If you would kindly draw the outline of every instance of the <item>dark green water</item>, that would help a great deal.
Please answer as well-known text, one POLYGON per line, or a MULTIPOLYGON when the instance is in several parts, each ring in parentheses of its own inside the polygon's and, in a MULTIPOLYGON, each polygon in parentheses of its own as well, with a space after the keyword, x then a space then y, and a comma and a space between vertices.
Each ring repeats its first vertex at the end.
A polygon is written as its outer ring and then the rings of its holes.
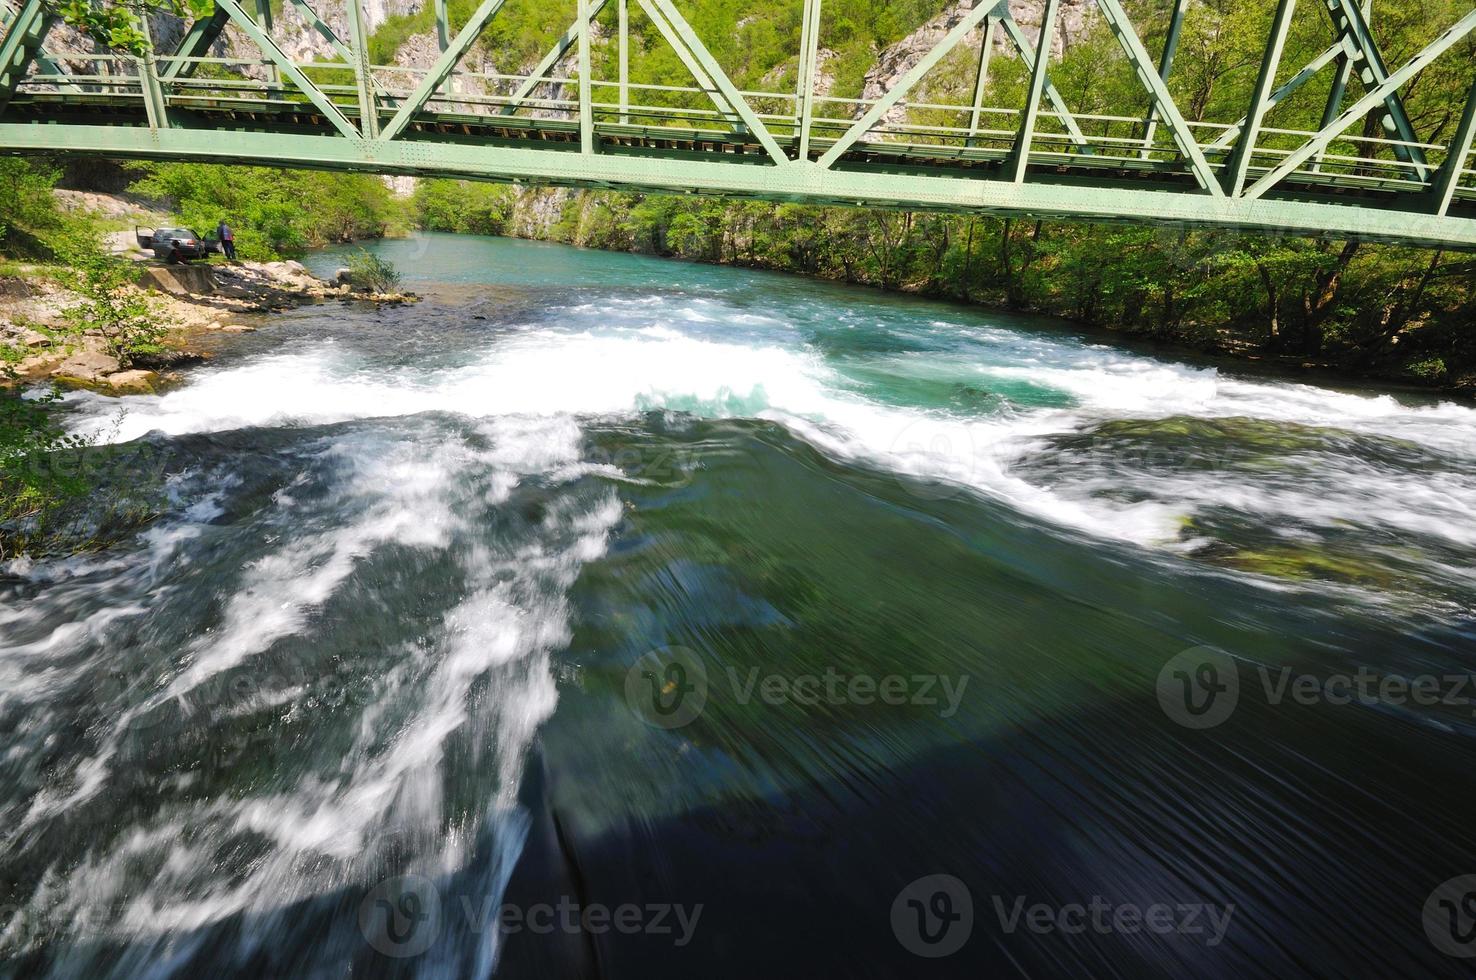
POLYGON ((1279 381, 1117 349, 1055 325, 774 276, 499 240, 433 237, 379 246, 428 298, 408 309, 314 306, 271 321, 166 394, 116 402, 76 395, 72 425, 111 433, 139 462, 121 481, 163 485, 165 515, 103 555, 7 566, 0 575, 2 972, 12 976, 614 977, 1462 975, 1476 901, 1471 672, 1476 665, 1476 411, 1463 406, 1279 381))

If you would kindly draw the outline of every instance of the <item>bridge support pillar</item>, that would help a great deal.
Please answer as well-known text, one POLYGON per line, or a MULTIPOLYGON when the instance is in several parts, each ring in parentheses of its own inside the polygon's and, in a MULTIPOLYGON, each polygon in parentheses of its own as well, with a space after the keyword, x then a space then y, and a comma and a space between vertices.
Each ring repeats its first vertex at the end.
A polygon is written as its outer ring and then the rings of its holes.
POLYGON ((592 154, 594 150, 591 74, 590 23, 591 14, 589 0, 578 0, 577 10, 578 22, 578 100, 581 153, 592 154))
POLYGON ((1277 8, 1250 105, 1229 162, 1221 174, 1222 184, 1227 195, 1234 197, 1239 195, 1243 190, 1265 117, 1269 110, 1272 91, 1283 54, 1296 0, 1279 0, 1277 8))
POLYGON ((1473 84, 1455 134, 1452 139, 1447 157, 1432 181, 1432 212, 1438 217, 1447 216, 1476 138, 1476 83, 1473 84))
MULTIPOLYGON (((270 35, 274 28, 273 17, 270 0, 256 0, 256 22, 265 34, 270 35)), ((276 65, 268 65, 266 69, 269 82, 275 85, 281 83, 281 73, 276 65)))
POLYGON ((979 129, 982 113, 984 95, 987 87, 990 61, 997 34, 999 19, 992 15, 986 18, 977 63, 968 134, 965 144, 966 147, 972 146, 979 129))
MULTIPOLYGON (((1190 0, 1176 0, 1159 65, 1159 78, 1166 83, 1170 75, 1179 45, 1184 21, 1190 0)), ((1158 125, 1158 107, 1156 102, 1150 106, 1145 122, 1144 145, 1141 154, 1142 159, 1150 159, 1158 125)))
POLYGON ((1031 148, 1047 76, 1047 67, 1054 40, 1056 21, 1059 10, 1059 0, 1047 0, 1045 9, 1042 15, 1036 60, 1031 73, 1031 78, 1021 123, 1014 146, 1005 164, 1006 177, 1017 184, 1025 180, 1031 148))

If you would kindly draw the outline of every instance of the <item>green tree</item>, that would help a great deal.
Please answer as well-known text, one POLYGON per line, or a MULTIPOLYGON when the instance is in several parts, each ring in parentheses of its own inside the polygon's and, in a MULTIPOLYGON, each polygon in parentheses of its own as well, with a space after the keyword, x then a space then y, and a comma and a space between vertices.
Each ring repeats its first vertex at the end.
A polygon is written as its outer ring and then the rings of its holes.
POLYGON ((106 254, 95 236, 80 232, 70 236, 61 250, 77 276, 75 287, 84 300, 67 312, 78 330, 99 330, 107 350, 124 367, 130 367, 139 356, 164 354, 162 342, 165 329, 154 315, 145 296, 135 285, 137 269, 134 263, 106 254))

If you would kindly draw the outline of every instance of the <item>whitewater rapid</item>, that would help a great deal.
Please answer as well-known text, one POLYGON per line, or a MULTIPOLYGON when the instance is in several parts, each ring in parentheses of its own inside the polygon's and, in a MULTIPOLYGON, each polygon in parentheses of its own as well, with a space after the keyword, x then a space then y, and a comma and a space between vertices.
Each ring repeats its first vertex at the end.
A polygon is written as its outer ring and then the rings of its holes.
POLYGON ((1162 550, 1183 551, 1196 543, 1180 534, 1186 522, 1208 508, 1229 507, 1258 515, 1269 527, 1280 519, 1323 526, 1354 524, 1375 533, 1418 532, 1463 548, 1476 547, 1476 409, 1450 402, 1409 405, 1390 395, 1344 392, 1301 383, 1241 377, 1064 337, 943 320, 928 322, 924 335, 948 338, 948 348, 867 356, 863 365, 870 376, 999 389, 1007 396, 977 412, 908 403, 856 384, 850 356, 827 356, 798 324, 710 297, 651 295, 613 298, 607 305, 573 304, 547 323, 505 333, 464 363, 431 368, 378 365, 340 340, 300 342, 240 364, 197 372, 186 386, 162 395, 131 398, 120 425, 112 402, 84 394, 78 431, 126 441, 156 430, 172 435, 263 426, 301 426, 444 411, 478 419, 627 419, 656 409, 707 418, 752 418, 774 421, 827 453, 999 498, 1039 518, 1089 534, 1162 550), (1218 465, 1210 472, 1151 473, 1100 460, 1042 481, 1027 464, 1053 451, 1051 439, 1092 431, 1106 421, 1175 419, 1259 421, 1328 435, 1328 447, 1288 453, 1281 473, 1262 473, 1218 465), (1415 448, 1428 457, 1414 473, 1362 458, 1337 441, 1362 437, 1415 448), (1008 397, 1017 385, 1053 394, 1055 404, 1035 405, 1008 397), (1115 484, 1143 491, 1133 499, 1110 492, 1115 484))
MULTIPOLYGON (((331 932, 304 943, 312 967, 342 966, 364 945, 352 910, 362 889, 396 875, 443 883, 475 866, 475 891, 497 904, 530 831, 517 795, 539 729, 559 703, 551 658, 571 642, 570 592, 584 570, 605 555, 623 520, 620 465, 591 455, 592 435, 660 412, 670 419, 750 419, 773 424, 830 457, 890 475, 920 504, 973 494, 1089 544, 1105 540, 1174 563, 1246 537, 1377 571, 1360 602, 1397 590, 1465 616, 1476 599, 1476 409, 1453 403, 1338 390, 1134 354, 1069 334, 984 323, 985 315, 788 298, 768 304, 701 290, 638 288, 569 296, 544 292, 537 313, 449 340, 411 326, 427 311, 395 310, 409 354, 345 330, 269 326, 260 352, 221 357, 163 393, 115 400, 84 392, 68 395, 72 431, 110 442, 182 442, 203 456, 168 475, 169 511, 127 547, 99 555, 6 566, 38 598, 0 610, 0 714, 15 734, 7 756, 17 777, 0 842, 10 860, 46 864, 15 922, 60 922, 73 943, 50 972, 62 976, 165 976, 232 924, 235 962, 246 963, 289 932, 304 909, 343 904, 331 932), (160 732, 204 730, 264 740, 270 775, 222 790, 183 764, 140 789, 160 732), (48 833, 90 821, 109 825, 115 800, 132 801, 124 827, 67 859, 44 852, 48 833), (322 709, 322 665, 363 662, 372 681, 355 688, 347 713, 322 709), (311 729, 323 717, 330 759, 302 761, 277 732, 311 729), (371 615, 382 632, 403 626, 413 636, 354 630, 371 615)), ((421 976, 491 975, 499 956, 497 933, 446 935, 413 968, 421 976)), ((1291 588, 1256 566, 1226 570, 1269 587, 1291 588)))
MULTIPOLYGON (((57 976, 160 976, 204 947, 208 928, 236 919, 244 923, 233 955, 243 964, 289 931, 301 903, 334 902, 343 888, 408 875, 438 882, 469 866, 477 847, 491 848, 477 892, 499 897, 523 846, 529 819, 516 798, 530 744, 558 700, 549 655, 569 642, 567 591, 585 564, 601 555, 622 508, 613 494, 555 499, 529 536, 486 538, 479 515, 502 504, 527 479, 553 489, 578 476, 578 427, 559 418, 482 419, 469 434, 420 425, 401 432, 363 431, 312 441, 296 454, 297 472, 254 521, 267 546, 238 571, 210 626, 161 643, 163 658, 118 677, 119 640, 151 630, 150 615, 184 597, 192 564, 207 562, 223 495, 240 489, 241 475, 214 467, 179 475, 169 487, 174 499, 194 501, 145 531, 143 548, 118 558, 13 566, 11 572, 51 585, 44 598, 0 610, 0 712, 28 721, 9 749, 12 760, 45 757, 48 734, 69 726, 77 691, 98 691, 98 677, 117 677, 90 718, 88 749, 36 775, 25 810, 12 809, 0 845, 12 860, 40 848, 47 829, 85 818, 129 794, 155 743, 182 724, 224 731, 248 719, 278 714, 283 724, 312 724, 312 713, 351 706, 357 716, 338 765, 329 771, 281 762, 278 781, 257 791, 208 797, 193 794, 199 773, 183 772, 165 781, 121 839, 92 845, 78 864, 49 869, 0 939, 11 952, 27 950, 35 923, 64 923, 75 948, 50 971, 57 976), (322 618, 359 576, 380 562, 415 564, 415 554, 454 563, 459 585, 422 639, 380 651, 392 665, 371 681, 343 679, 267 655, 289 641, 336 642, 322 618), (496 790, 461 817, 442 789, 452 743, 459 754, 473 751, 496 790), (257 850, 254 859, 223 874, 220 855, 234 848, 257 850), (110 941, 127 944, 120 959, 106 952, 110 941)), ((464 971, 465 937, 448 933, 417 962, 417 976, 450 977, 464 971)), ((363 946, 351 915, 319 949, 324 969, 363 946)), ((270 730, 222 738, 233 756, 281 750, 270 730)), ((497 932, 476 935, 475 976, 489 976, 498 960, 497 932)), ((204 383, 236 384, 229 371, 204 383)))

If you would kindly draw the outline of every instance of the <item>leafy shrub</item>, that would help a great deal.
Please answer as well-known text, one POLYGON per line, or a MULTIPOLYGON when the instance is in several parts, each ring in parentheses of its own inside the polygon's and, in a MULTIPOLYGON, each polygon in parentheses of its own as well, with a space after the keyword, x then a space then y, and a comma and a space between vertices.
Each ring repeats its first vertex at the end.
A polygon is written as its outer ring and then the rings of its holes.
POLYGON ((78 276, 74 287, 84 301, 67 312, 78 330, 99 329, 109 353, 118 359, 122 366, 129 367, 137 356, 162 354, 165 350, 162 341, 165 330, 155 317, 145 297, 133 284, 137 269, 131 263, 108 254, 101 249, 96 238, 85 234, 75 234, 65 241, 62 252, 78 276))
POLYGON ((389 293, 398 291, 402 281, 401 273, 387 260, 362 248, 348 257, 348 264, 353 282, 358 285, 379 293, 389 293))
POLYGON ((12 255, 21 254, 36 255, 46 253, 41 239, 62 226, 63 218, 56 205, 51 191, 57 179, 57 172, 41 163, 21 158, 2 158, 0 162, 0 250, 12 255))
POLYGON ((132 0, 128 3, 106 0, 94 3, 87 0, 55 0, 50 5, 64 22, 80 31, 105 47, 143 57, 147 51, 147 38, 138 25, 139 16, 161 11, 181 16, 190 15, 194 17, 210 16, 211 7, 209 0, 132 0))
POLYGON ((50 465, 60 453, 78 450, 89 443, 83 438, 67 434, 55 424, 50 408, 61 396, 55 389, 39 397, 25 397, 19 389, 0 389, 0 559, 30 550, 36 541, 47 537, 56 518, 68 504, 83 497, 88 489, 86 481, 72 469, 50 465))
POLYGON ((185 226, 204 232, 223 218, 236 230, 236 245, 240 258, 259 261, 299 256, 309 248, 361 238, 378 237, 404 224, 404 206, 378 177, 361 174, 340 174, 203 164, 172 163, 146 165, 130 190, 169 203, 185 226))

